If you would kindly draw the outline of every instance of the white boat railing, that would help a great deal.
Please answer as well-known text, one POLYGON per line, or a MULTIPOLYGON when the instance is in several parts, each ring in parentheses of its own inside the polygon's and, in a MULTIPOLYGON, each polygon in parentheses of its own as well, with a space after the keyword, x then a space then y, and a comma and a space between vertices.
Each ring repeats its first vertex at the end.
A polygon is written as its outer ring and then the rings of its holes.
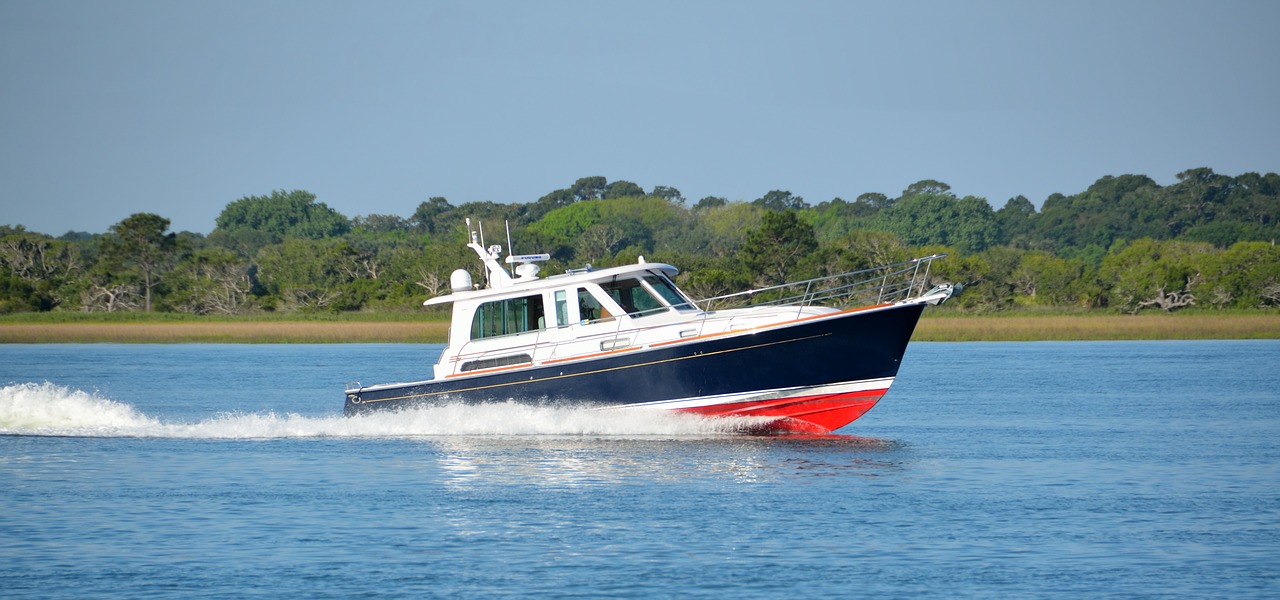
POLYGON ((697 306, 704 311, 732 308, 764 306, 797 306, 801 308, 813 306, 826 306, 836 308, 893 303, 924 295, 929 286, 929 272, 932 261, 942 258, 947 254, 935 254, 930 256, 839 274, 809 279, 698 300, 697 306))

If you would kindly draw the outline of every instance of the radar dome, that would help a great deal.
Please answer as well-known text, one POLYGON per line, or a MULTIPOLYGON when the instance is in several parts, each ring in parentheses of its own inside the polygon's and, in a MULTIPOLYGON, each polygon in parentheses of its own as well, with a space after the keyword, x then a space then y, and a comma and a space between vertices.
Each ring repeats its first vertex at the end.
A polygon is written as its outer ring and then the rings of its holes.
POLYGON ((453 292, 469 291, 473 289, 473 283, 470 273, 464 269, 458 269, 453 271, 450 277, 450 284, 453 292))

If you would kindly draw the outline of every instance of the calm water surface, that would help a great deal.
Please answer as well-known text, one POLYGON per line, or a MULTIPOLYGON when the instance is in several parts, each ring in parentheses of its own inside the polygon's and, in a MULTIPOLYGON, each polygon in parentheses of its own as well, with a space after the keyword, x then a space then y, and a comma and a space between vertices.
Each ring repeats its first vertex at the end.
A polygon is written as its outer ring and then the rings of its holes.
POLYGON ((895 386, 878 407, 835 437, 743 437, 721 422, 674 416, 515 406, 439 407, 401 415, 341 418, 343 384, 411 380, 425 375, 441 347, 408 345, 0 345, 0 595, 9 598, 274 597, 906 597, 910 596, 1277 597, 1280 585, 1280 341, 913 344, 895 386))

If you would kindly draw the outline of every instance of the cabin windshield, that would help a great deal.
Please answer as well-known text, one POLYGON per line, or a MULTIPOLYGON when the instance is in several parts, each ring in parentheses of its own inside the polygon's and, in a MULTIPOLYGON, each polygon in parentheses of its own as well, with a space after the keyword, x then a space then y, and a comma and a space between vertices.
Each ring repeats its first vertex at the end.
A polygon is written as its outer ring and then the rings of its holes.
POLYGON ((600 285, 631 317, 643 317, 664 312, 669 308, 660 301, 642 285, 639 279, 627 278, 604 283, 600 285))
POLYGON ((669 279, 655 275, 648 275, 643 278, 646 283, 671 306, 676 309, 681 311, 688 310, 696 310, 696 307, 684 298, 669 279))

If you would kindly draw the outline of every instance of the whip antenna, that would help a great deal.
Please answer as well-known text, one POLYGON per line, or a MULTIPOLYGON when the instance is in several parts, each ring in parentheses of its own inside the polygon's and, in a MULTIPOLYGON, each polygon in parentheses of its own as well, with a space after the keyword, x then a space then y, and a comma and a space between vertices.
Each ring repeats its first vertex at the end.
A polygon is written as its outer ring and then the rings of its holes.
MULTIPOLYGON (((508 243, 508 256, 512 256, 515 255, 514 248, 511 237, 509 222, 508 220, 504 220, 504 224, 506 228, 506 232, 508 243)), ((516 270, 514 266, 510 266, 511 273, 514 278, 516 270)))

